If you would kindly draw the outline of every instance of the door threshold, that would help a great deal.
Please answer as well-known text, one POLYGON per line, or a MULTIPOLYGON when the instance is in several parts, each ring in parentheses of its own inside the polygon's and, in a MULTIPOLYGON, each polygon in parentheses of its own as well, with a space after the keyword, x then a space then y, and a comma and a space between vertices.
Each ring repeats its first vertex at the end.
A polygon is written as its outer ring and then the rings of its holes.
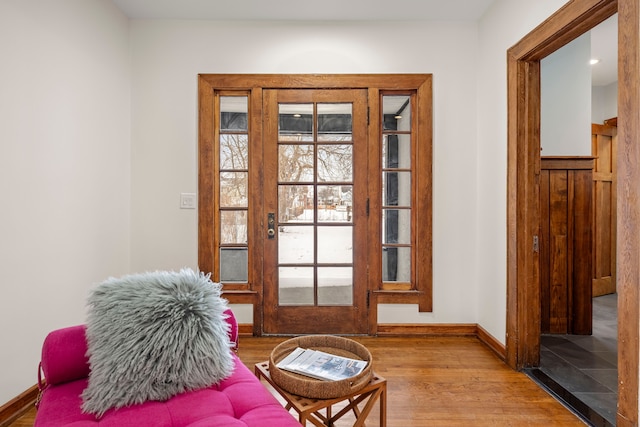
POLYGON ((554 397, 577 416, 589 425, 595 427, 616 427, 611 422, 591 408, 538 368, 530 368, 523 371, 529 377, 542 388, 554 397))

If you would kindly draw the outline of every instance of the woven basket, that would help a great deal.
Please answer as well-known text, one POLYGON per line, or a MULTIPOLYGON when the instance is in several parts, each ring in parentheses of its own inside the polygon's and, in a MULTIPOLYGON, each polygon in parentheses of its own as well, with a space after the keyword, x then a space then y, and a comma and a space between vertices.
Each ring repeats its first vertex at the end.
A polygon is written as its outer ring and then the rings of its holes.
POLYGON ((269 359, 269 370, 272 380, 280 387, 290 393, 308 398, 327 399, 340 397, 355 393, 370 382, 372 375, 371 361, 372 357, 368 349, 358 342, 342 337, 327 335, 311 335, 293 338, 283 342, 274 348, 269 359), (276 365, 298 347, 307 348, 321 351, 339 356, 368 361, 367 366, 360 374, 346 379, 335 381, 327 381, 319 380, 280 369, 276 365))

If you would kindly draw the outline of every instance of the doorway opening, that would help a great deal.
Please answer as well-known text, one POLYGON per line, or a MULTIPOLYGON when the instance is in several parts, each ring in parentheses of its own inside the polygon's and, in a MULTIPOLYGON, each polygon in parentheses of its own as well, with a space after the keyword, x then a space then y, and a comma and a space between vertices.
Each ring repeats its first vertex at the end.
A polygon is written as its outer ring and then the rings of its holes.
POLYGON ((616 129, 610 117, 617 117, 617 14, 586 33, 541 60, 541 164, 540 187, 541 209, 540 240, 541 298, 541 346, 539 367, 526 371, 530 376, 564 400, 567 405, 598 426, 615 425, 617 398, 617 298, 615 286, 615 215, 616 129), (591 58, 600 58, 597 64, 590 63, 591 58))

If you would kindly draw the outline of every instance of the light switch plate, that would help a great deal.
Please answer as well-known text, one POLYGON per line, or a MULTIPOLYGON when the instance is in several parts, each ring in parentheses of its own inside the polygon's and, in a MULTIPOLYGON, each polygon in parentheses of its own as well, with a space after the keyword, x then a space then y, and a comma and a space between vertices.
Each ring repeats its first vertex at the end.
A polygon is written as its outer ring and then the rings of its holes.
POLYGON ((180 208, 183 209, 195 209, 196 207, 196 194, 194 193, 181 193, 180 196, 180 208))

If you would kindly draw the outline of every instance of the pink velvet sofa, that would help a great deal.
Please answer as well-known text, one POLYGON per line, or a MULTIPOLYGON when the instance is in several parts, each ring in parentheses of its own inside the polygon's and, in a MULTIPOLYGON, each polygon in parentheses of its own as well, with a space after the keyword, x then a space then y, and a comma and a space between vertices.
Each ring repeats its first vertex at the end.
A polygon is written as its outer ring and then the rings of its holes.
MULTIPOLYGON (((94 415, 82 413, 80 395, 87 385, 89 370, 84 324, 53 331, 46 338, 43 345, 41 364, 44 381, 39 378, 39 383, 47 382, 43 387, 34 426, 39 427, 69 426, 138 427, 188 426, 193 427, 239 427, 250 426, 259 427, 288 427, 301 425, 281 405, 245 365, 234 354, 235 368, 232 375, 214 386, 177 395, 166 401, 149 401, 145 403, 108 411, 98 420, 94 415)), ((231 324, 231 341, 237 343, 238 331, 236 320, 229 309, 227 321, 231 324)))

